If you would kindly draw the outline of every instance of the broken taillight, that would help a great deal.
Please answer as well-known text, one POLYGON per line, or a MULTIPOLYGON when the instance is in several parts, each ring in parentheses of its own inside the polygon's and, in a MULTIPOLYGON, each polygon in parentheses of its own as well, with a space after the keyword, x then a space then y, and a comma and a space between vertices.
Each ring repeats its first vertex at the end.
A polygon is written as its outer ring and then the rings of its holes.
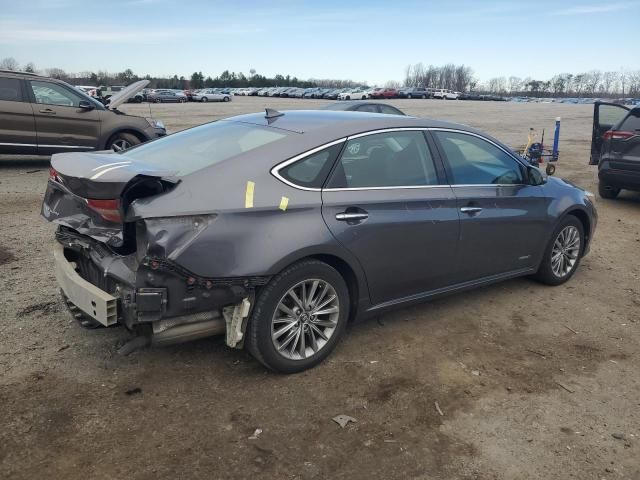
POLYGON ((609 130, 609 131, 605 132, 603 136, 603 141, 614 140, 627 140, 639 134, 634 132, 609 130))
POLYGON ((86 199, 88 207, 95 211, 103 218, 108 221, 116 223, 122 223, 122 217, 120 211, 120 203, 119 199, 108 199, 104 200, 90 199, 86 199))
POLYGON ((49 167, 49 179, 60 183, 60 178, 58 173, 53 167, 49 167))

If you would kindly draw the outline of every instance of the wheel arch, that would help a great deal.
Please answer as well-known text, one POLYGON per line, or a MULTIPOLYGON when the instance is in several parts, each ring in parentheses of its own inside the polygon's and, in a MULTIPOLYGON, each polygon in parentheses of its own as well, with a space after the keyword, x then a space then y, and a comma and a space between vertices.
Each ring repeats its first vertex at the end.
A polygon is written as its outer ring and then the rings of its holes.
POLYGON ((349 322, 354 321, 361 312, 365 311, 368 306, 369 299, 368 294, 368 289, 365 276, 358 263, 347 259, 335 252, 317 251, 303 251, 295 255, 289 256, 286 260, 279 263, 272 271, 279 273, 294 264, 306 260, 313 259, 324 262, 338 271, 345 281, 349 292, 350 299, 349 322))
POLYGON ((568 216, 571 215, 577 218, 582 224, 585 237, 585 248, 582 250, 586 252, 591 240, 591 220, 587 212, 580 208, 570 208, 561 216, 559 221, 561 221, 568 216))

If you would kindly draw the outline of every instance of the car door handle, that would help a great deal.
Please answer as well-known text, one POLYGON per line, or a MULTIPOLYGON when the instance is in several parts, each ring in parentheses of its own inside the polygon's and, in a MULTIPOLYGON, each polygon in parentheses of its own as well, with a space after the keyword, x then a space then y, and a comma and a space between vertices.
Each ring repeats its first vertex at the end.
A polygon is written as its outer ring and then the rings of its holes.
POLYGON ((461 207, 460 210, 463 214, 464 213, 471 215, 474 215, 481 212, 483 209, 480 207, 476 207, 468 206, 466 207, 461 207))
POLYGON ((339 221, 362 221, 368 219, 368 213, 364 212, 357 213, 355 212, 342 212, 336 214, 335 218, 339 221))
POLYGON ((53 110, 48 108, 44 109, 39 110, 40 113, 49 114, 55 115, 57 113, 53 110))

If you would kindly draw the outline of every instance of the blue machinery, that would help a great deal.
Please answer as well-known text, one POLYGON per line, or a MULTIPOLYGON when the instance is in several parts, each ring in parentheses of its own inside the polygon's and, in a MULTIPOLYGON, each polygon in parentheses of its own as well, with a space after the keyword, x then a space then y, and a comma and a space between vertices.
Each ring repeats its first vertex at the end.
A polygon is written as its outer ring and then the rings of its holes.
POLYGON ((554 163, 558 161, 559 157, 559 140, 561 117, 556 117, 555 124, 553 146, 551 150, 545 149, 544 144, 544 128, 542 131, 542 135, 539 143, 537 140, 537 134, 534 128, 530 128, 527 144, 517 151, 528 163, 535 166, 541 167, 543 163, 547 162, 546 173, 552 176, 556 169, 554 163))

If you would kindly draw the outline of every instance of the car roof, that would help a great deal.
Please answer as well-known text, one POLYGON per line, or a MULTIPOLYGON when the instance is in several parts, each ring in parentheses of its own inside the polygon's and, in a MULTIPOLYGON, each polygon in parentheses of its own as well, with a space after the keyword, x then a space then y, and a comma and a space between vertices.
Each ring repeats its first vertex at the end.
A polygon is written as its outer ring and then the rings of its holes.
POLYGON ((428 127, 451 128, 474 131, 468 127, 447 122, 424 118, 363 112, 326 110, 293 110, 280 112, 280 116, 267 118, 264 113, 247 114, 229 118, 225 120, 264 126, 281 129, 301 134, 310 134, 319 141, 335 139, 377 129, 411 127, 428 127))

